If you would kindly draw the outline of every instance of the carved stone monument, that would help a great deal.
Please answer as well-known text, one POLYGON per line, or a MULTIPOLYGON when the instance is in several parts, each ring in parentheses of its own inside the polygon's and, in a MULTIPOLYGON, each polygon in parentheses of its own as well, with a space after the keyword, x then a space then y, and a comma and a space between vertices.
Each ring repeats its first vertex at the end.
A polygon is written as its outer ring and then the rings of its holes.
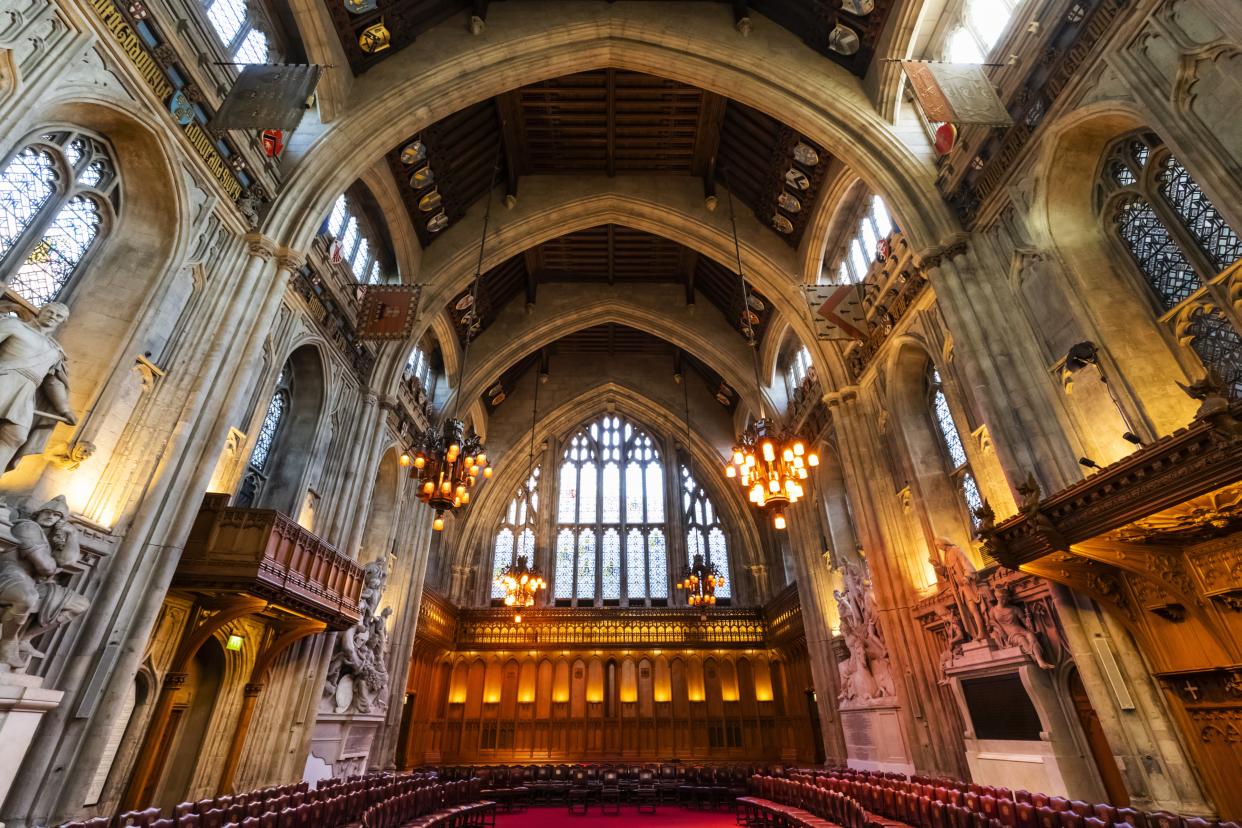
POLYGON ((387 578, 386 562, 381 558, 364 566, 364 585, 359 601, 361 616, 357 624, 338 635, 328 670, 306 770, 307 780, 359 773, 365 770, 372 743, 385 718, 388 702, 389 675, 387 667, 388 653, 388 620, 393 611, 389 606, 377 612, 387 578))
POLYGON ((839 608, 841 637, 838 641, 838 667, 840 674, 839 708, 849 765, 861 769, 912 773, 914 769, 902 728, 888 649, 883 639, 869 578, 862 563, 848 562, 842 569, 843 589, 833 592, 839 608))
POLYGON ((83 567, 79 538, 64 497, 59 496, 32 510, 0 504, 0 746, 0 802, 4 799, 44 714, 59 705, 64 692, 43 688, 43 679, 26 673, 32 658, 44 656, 33 644, 37 637, 79 616, 90 607, 87 598, 59 582, 83 567))

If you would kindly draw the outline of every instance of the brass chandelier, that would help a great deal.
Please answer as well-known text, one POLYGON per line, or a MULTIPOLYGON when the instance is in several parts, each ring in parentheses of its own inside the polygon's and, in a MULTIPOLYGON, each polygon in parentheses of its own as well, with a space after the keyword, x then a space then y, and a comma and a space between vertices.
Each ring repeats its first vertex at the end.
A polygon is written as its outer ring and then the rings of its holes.
MULTIPOLYGON (((818 454, 808 451, 804 442, 794 434, 765 416, 759 362, 758 345, 752 326, 743 321, 743 329, 752 351, 760 417, 737 437, 730 462, 725 465, 725 475, 739 483, 750 502, 760 509, 771 513, 774 529, 783 530, 787 528, 786 507, 798 501, 804 494, 801 482, 809 477, 809 469, 819 465, 818 454)), ((729 206, 738 275, 741 283, 743 313, 751 306, 749 289, 743 272, 731 190, 729 190, 729 206)))
MULTIPOLYGON (((482 440, 473 430, 467 432, 465 424, 458 416, 474 328, 467 326, 459 380, 451 417, 445 419, 439 428, 431 427, 417 435, 409 452, 402 454, 400 461, 402 465, 413 465, 410 475, 418 480, 417 497, 435 510, 433 529, 440 532, 444 527, 444 515, 469 505, 471 491, 480 476, 490 478, 492 474, 482 440)), ((477 306, 484 252, 490 217, 491 195, 495 185, 500 163, 497 159, 486 204, 480 245, 471 293, 472 305, 477 306)))
MULTIPOLYGON (((503 602, 505 606, 519 610, 535 605, 539 591, 546 589, 547 583, 538 569, 530 566, 527 554, 517 554, 514 562, 504 569, 496 579, 496 583, 503 593, 503 602)), ((526 496, 532 499, 527 505, 533 508, 533 491, 531 482, 534 478, 534 469, 533 462, 535 446, 535 431, 537 424, 537 413, 539 386, 546 377, 537 359, 536 364, 532 411, 532 421, 526 478, 526 496)), ((521 623, 522 617, 519 611, 514 617, 515 623, 521 623)), ((534 553, 533 542, 530 551, 534 553)), ((519 550, 522 545, 519 539, 519 550)))
POLYGON ((695 607, 714 606, 717 600, 715 593, 717 588, 724 585, 725 579, 716 564, 705 561, 703 553, 695 553, 692 564, 684 570, 682 579, 675 587, 687 591, 687 604, 695 607))

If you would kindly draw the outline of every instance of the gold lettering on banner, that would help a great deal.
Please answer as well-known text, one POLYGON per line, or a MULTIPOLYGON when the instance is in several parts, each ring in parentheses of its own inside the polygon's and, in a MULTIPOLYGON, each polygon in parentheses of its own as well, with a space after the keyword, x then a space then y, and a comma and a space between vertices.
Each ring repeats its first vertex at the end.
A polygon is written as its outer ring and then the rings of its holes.
MULTIPOLYGON (((133 30, 112 0, 91 0, 91 5, 144 81, 162 103, 166 103, 175 90, 159 65, 142 43, 138 33, 133 30)), ((194 150, 202 159, 219 185, 235 200, 241 196, 243 187, 216 148, 212 140, 197 122, 193 121, 182 127, 194 150)))

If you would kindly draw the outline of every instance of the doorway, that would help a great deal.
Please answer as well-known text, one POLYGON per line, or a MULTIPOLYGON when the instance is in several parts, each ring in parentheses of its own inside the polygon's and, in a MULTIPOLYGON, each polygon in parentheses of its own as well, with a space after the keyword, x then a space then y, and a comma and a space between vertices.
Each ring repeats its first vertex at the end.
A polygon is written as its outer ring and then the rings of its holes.
POLYGON ((1068 678, 1068 688, 1075 712, 1084 734, 1093 760, 1105 789, 1108 800, 1114 807, 1128 807, 1130 803, 1128 792, 1099 718, 1090 701, 1077 669, 1073 669, 1068 678))

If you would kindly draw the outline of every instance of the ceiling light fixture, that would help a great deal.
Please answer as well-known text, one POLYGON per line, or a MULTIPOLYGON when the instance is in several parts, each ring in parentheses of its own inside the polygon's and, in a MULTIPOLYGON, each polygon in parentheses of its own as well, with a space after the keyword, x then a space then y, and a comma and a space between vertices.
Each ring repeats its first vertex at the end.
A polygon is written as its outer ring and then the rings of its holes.
MULTIPOLYGON (((747 335, 752 354, 759 412, 759 417, 738 436, 730 462, 725 465, 725 473, 728 478, 737 480, 751 503, 772 515, 774 529, 783 530, 787 527, 786 507, 798 501, 804 494, 801 482, 808 479, 809 469, 818 466, 819 458, 815 452, 807 450, 805 442, 765 414, 757 340, 752 329, 747 335)), ((726 170, 726 182, 737 269, 742 289, 742 308, 750 305, 750 294, 742 267, 733 201, 726 170)))

